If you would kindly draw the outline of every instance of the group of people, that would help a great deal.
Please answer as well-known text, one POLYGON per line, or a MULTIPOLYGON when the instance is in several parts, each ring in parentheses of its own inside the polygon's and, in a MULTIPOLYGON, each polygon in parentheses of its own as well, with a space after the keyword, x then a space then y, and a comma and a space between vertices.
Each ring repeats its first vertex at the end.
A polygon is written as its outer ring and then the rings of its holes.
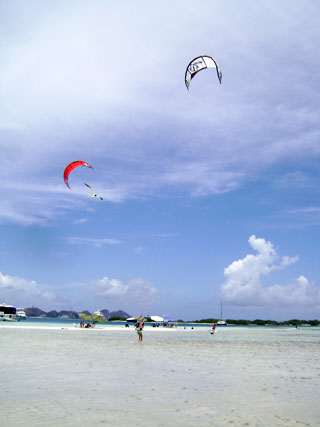
MULTIPOLYGON (((138 335, 139 341, 142 341, 143 339, 143 334, 142 332, 144 327, 144 323, 145 319, 143 318, 141 321, 136 323, 135 329, 138 335)), ((86 325, 82 320, 79 325, 80 328, 94 328, 96 323, 94 320, 92 323, 92 324, 88 321, 86 325)), ((128 323, 124 326, 129 327, 128 323)), ((76 325, 74 322, 74 326, 76 327, 76 325)))
POLYGON ((94 328, 95 326, 95 321, 92 322, 92 324, 90 324, 89 320, 86 325, 85 325, 83 321, 81 321, 80 324, 80 328, 94 328))
MULTIPOLYGON (((143 318, 141 321, 136 323, 135 329, 138 335, 139 341, 142 341, 143 339, 143 333, 142 333, 144 326, 145 319, 143 318)), ((81 329, 82 328, 94 328, 96 323, 94 320, 92 323, 92 324, 88 321, 86 325, 82 320, 79 325, 81 329)), ((124 326, 129 327, 128 323, 124 326)), ((76 325, 74 322, 74 326, 76 327, 76 325)))

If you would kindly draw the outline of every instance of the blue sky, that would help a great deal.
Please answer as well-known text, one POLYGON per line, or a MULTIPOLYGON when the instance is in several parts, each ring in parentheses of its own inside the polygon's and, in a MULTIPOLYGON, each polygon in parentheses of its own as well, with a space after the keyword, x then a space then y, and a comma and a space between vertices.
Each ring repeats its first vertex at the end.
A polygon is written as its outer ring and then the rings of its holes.
POLYGON ((21 1, 1 2, 0 133, 1 184, 0 225, 0 300, 19 306, 37 306, 45 310, 123 309, 131 314, 165 314, 186 320, 219 316, 222 297, 225 318, 270 318, 280 320, 291 318, 320 318, 320 273, 319 264, 320 195, 319 56, 320 32, 318 22, 320 6, 317 0, 281 1, 214 1, 164 1, 156 5, 149 1, 21 1), (220 65, 223 77, 220 86, 214 69, 204 70, 195 77, 188 92, 184 84, 185 68, 192 58, 201 54, 212 55, 220 65), (85 160, 94 167, 94 171, 81 167, 71 173, 69 181, 71 190, 63 183, 62 174, 67 164, 75 160, 85 160), (84 182, 89 183, 104 200, 89 198, 84 182))

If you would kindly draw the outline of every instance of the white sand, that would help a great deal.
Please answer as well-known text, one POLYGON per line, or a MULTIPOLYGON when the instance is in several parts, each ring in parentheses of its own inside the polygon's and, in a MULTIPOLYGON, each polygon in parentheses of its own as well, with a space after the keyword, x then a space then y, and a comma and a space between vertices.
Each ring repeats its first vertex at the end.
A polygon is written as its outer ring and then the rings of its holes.
POLYGON ((232 328, 220 328, 213 337, 206 328, 184 329, 145 328, 143 342, 139 342, 133 327, 127 328, 117 326, 98 329, 28 327, 20 325, 0 326, 0 340, 1 400, 0 425, 17 426, 90 426, 94 424, 113 426, 222 426, 226 425, 275 426, 320 426, 319 396, 320 384, 320 329, 232 328))

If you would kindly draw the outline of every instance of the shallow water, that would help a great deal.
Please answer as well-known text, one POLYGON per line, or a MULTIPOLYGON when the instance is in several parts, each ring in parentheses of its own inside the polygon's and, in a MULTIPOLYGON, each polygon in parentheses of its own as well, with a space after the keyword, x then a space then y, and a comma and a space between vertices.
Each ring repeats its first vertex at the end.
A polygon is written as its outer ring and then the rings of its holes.
POLYGON ((221 426, 225 425, 276 426, 319 426, 320 415, 319 402, 320 368, 320 328, 303 328, 296 330, 292 328, 249 327, 221 328, 213 335, 204 327, 169 329, 145 328, 143 342, 138 342, 137 336, 132 327, 105 328, 101 330, 58 329, 48 328, 28 329, 20 327, 0 327, 1 406, 5 409, 0 411, 0 425, 21 426, 49 426, 102 424, 116 426, 221 426))

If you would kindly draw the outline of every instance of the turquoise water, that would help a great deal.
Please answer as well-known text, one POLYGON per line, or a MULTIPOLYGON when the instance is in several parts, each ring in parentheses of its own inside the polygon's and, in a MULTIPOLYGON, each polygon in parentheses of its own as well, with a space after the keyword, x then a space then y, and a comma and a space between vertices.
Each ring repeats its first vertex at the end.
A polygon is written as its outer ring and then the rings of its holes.
MULTIPOLYGON (((28 318, 19 321, 18 324, 32 326, 59 327, 72 327, 75 323, 77 327, 78 327, 82 319, 41 318, 35 317, 26 317, 28 318)), ((291 326, 276 326, 270 325, 266 326, 252 325, 248 326, 236 325, 228 325, 226 326, 218 326, 216 330, 228 329, 226 330, 235 329, 243 329, 248 331, 253 329, 290 330, 295 330, 295 327, 291 326)), ((192 328, 203 328, 207 329, 210 328, 211 324, 189 323, 178 323, 178 328, 184 328, 188 329, 192 328)), ((111 326, 124 326, 126 322, 122 321, 112 321, 114 322, 98 323, 95 324, 100 328, 107 328, 111 326)), ((306 331, 308 330, 313 331, 320 330, 320 327, 301 326, 297 329, 306 331)), ((5 322, 6 326, 11 325, 17 325, 17 322, 5 322)), ((152 323, 145 322, 145 326, 152 326, 152 323)), ((132 328, 134 324, 130 323, 130 327, 132 328)), ((158 326, 161 328, 163 326, 158 326)))
MULTIPOLYGON (((18 324, 23 325, 30 326, 34 326, 57 327, 72 327, 75 323, 77 327, 80 325, 81 319, 66 319, 56 318, 58 319, 50 318, 37 318, 27 317, 27 318, 19 321, 18 324)), ((105 327, 119 325, 124 325, 124 322, 107 322, 103 324, 99 323, 95 324, 100 327, 105 327)), ((11 324, 17 325, 17 322, 12 322, 11 324)), ((82 322, 86 323, 85 321, 82 322)))

